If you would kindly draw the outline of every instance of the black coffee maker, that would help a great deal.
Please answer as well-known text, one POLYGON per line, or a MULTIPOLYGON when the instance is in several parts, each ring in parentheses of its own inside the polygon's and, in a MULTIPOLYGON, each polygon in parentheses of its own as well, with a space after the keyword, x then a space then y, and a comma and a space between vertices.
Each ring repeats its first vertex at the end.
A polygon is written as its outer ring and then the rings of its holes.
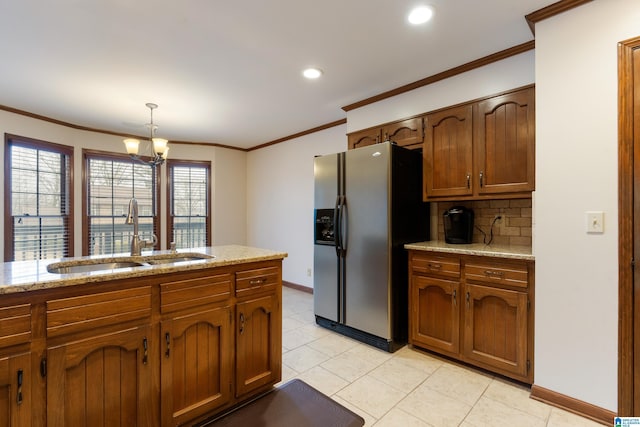
POLYGON ((472 238, 474 223, 474 214, 473 210, 462 206, 456 206, 443 212, 443 218, 445 238, 445 243, 458 244, 467 244, 472 243, 472 238))

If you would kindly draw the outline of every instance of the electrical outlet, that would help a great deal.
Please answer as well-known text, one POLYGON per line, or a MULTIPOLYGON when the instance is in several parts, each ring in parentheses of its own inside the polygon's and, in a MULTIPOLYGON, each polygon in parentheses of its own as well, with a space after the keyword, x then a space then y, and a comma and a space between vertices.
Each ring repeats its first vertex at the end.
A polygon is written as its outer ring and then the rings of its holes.
POLYGON ((586 233, 604 233, 604 212, 600 211, 589 211, 585 213, 586 219, 586 233))
POLYGON ((307 270, 307 276, 310 277, 312 276, 312 270, 313 269, 309 268, 307 270))

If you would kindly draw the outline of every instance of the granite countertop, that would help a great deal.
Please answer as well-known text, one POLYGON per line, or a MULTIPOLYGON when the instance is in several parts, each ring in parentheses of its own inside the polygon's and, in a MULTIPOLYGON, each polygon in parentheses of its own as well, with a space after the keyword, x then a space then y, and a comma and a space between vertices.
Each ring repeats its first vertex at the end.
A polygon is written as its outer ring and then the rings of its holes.
POLYGON ((143 252, 141 257, 132 257, 127 254, 117 254, 105 256, 93 256, 33 261, 23 261, 0 263, 0 295, 14 293, 99 282, 120 279, 170 273, 253 262, 283 259, 289 255, 285 252, 235 245, 207 247, 179 250, 177 254, 205 254, 212 258, 165 264, 148 265, 88 272, 64 274, 51 273, 47 271, 47 266, 54 263, 70 261, 74 263, 81 264, 96 262, 100 260, 109 261, 142 261, 146 258, 173 254, 169 251, 157 251, 143 252))
POLYGON ((449 244, 442 241, 426 241, 408 244, 405 244, 405 249, 438 252, 471 255, 488 256, 504 258, 527 260, 535 260, 531 247, 527 246, 491 245, 486 245, 481 243, 465 244, 449 244))

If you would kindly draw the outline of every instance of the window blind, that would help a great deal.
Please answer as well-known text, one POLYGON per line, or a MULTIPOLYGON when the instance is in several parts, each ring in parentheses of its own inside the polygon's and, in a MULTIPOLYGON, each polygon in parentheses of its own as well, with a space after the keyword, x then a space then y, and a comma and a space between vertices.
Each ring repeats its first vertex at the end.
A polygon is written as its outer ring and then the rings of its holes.
POLYGON ((205 166, 196 166, 174 165, 170 167, 170 184, 171 188, 170 201, 170 221, 171 237, 177 248, 189 248, 205 246, 209 245, 208 238, 208 228, 209 220, 208 183, 210 167, 205 166))
POLYGON ((70 240, 69 224, 70 216, 70 155, 30 145, 25 142, 10 141, 11 185, 10 207, 11 215, 12 250, 11 261, 59 258, 69 256, 70 240))

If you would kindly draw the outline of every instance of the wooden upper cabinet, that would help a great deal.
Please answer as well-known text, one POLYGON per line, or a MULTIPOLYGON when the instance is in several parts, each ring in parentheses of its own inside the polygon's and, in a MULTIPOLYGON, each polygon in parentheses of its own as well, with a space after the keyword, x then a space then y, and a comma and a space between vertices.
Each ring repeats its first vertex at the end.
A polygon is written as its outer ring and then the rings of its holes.
POLYGON ((418 149, 422 147, 424 137, 422 117, 416 117, 406 120, 372 128, 361 130, 348 135, 348 149, 354 149, 383 142, 390 140, 401 146, 411 149, 418 149))
POLYGON ((474 139, 476 154, 478 189, 478 194, 492 194, 522 192, 529 192, 535 190, 535 121, 534 88, 523 90, 495 97, 479 102, 476 107, 474 121, 475 134, 474 139))
POLYGON ((353 149, 376 144, 381 142, 381 131, 379 127, 374 129, 367 129, 355 132, 348 135, 348 149, 353 149))
POLYGON ((387 125, 382 128, 382 141, 391 140, 400 146, 412 149, 415 148, 420 148, 423 142, 423 124, 422 117, 417 117, 415 118, 409 119, 387 125))
POLYGON ((426 201, 432 197, 467 196, 473 194, 473 131, 472 124, 473 118, 472 105, 465 105, 444 110, 436 113, 430 114, 425 117, 425 133, 423 154, 424 164, 423 172, 424 176, 424 197, 426 201))
POLYGON ((532 87, 478 101, 446 109, 425 116, 424 157, 424 200, 429 201, 433 199, 448 200, 486 199, 494 197, 529 197, 535 188, 535 91, 532 87))

